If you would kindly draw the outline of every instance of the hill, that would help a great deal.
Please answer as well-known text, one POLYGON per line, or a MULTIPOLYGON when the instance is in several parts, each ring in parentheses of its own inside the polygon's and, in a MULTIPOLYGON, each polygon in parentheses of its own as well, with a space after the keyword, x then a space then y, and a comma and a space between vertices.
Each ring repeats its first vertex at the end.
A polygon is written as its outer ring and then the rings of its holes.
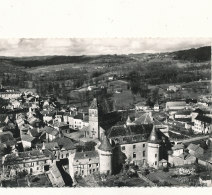
POLYGON ((196 49, 192 48, 193 49, 183 50, 174 52, 172 53, 176 56, 174 56, 174 59, 179 60, 185 60, 193 62, 200 62, 209 61, 211 58, 211 47, 209 46, 204 46, 206 47, 201 47, 196 49))

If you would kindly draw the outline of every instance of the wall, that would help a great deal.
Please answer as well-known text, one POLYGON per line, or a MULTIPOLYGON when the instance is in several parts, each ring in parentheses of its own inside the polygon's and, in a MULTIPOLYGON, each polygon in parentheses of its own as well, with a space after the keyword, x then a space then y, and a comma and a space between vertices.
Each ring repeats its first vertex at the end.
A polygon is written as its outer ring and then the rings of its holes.
POLYGON ((147 142, 138 142, 140 143, 126 144, 121 144, 120 146, 121 151, 119 151, 125 154, 127 159, 125 160, 130 160, 135 162, 135 163, 139 161, 143 164, 144 161, 146 161, 147 155, 147 142), (136 157, 133 158, 133 153, 136 154, 136 157), (123 150, 123 147, 125 147, 125 150, 123 150), (144 154, 145 152, 145 156, 144 154))
POLYGON ((158 168, 159 164, 159 154, 160 148, 159 144, 152 143, 148 143, 147 156, 147 161, 149 165, 149 166, 153 167, 158 168))
POLYGON ((112 173, 112 153, 108 151, 107 152, 105 151, 98 150, 99 154, 100 166, 100 173, 104 173, 106 174, 108 173, 112 173))

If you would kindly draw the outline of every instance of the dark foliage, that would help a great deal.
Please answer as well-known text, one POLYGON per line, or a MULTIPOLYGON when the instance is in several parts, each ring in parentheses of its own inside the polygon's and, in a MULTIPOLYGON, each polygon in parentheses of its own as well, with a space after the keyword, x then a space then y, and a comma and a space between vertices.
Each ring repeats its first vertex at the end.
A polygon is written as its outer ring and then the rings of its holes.
POLYGON ((211 48, 210 46, 205 46, 207 47, 203 47, 196 49, 193 48, 188 50, 183 50, 175 52, 174 51, 175 57, 174 59, 181 60, 187 60, 193 62, 201 62, 210 60, 211 48))

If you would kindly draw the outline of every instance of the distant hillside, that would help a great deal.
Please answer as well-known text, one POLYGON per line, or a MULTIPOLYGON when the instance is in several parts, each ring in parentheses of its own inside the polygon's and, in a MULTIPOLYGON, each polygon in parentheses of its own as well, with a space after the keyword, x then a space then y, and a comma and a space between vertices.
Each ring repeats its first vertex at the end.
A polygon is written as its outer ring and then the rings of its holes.
POLYGON ((204 46, 206 47, 202 47, 195 49, 194 48, 186 50, 184 50, 178 51, 171 53, 175 55, 174 59, 179 60, 185 60, 193 62, 200 62, 209 61, 211 58, 211 47, 209 46, 204 46))
POLYGON ((22 57, 18 58, 14 57, 0 57, 0 62, 6 62, 16 66, 29 67, 47 66, 50 65, 67 64, 71 63, 82 64, 89 64, 87 63, 94 64, 98 64, 100 65, 104 63, 120 63, 128 61, 132 60, 131 59, 125 55, 99 55, 97 56, 44 56, 26 57, 22 57))
MULTIPOLYGON (((91 64, 99 66, 104 65, 123 65, 129 63, 131 64, 136 63, 142 63, 145 59, 149 60, 153 59, 157 61, 161 57, 157 55, 159 54, 141 53, 140 54, 118 55, 103 55, 85 56, 87 55, 79 56, 43 56, 21 57, 0 57, 0 66, 4 66, 8 65, 17 67, 18 68, 27 68, 43 66, 57 65, 68 64, 91 64)), ((168 60, 172 60, 173 56, 175 60, 180 60, 194 62, 202 62, 210 60, 211 52, 211 46, 202 47, 197 49, 192 49, 177 51, 168 53, 161 53, 160 55, 166 55, 168 60)), ((164 57, 162 60, 164 61, 164 57)))

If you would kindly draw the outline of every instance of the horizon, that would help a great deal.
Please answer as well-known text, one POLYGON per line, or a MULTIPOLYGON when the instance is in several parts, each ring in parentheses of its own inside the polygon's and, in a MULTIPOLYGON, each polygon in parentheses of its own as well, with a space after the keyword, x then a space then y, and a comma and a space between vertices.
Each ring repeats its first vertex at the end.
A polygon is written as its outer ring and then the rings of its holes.
POLYGON ((211 38, 83 38, 69 38, 44 39, 46 38, 38 39, 26 39, 0 39, 0 57, 25 57, 58 56, 87 56, 110 55, 121 55, 140 54, 163 53, 189 49, 202 47, 211 45, 211 38))

